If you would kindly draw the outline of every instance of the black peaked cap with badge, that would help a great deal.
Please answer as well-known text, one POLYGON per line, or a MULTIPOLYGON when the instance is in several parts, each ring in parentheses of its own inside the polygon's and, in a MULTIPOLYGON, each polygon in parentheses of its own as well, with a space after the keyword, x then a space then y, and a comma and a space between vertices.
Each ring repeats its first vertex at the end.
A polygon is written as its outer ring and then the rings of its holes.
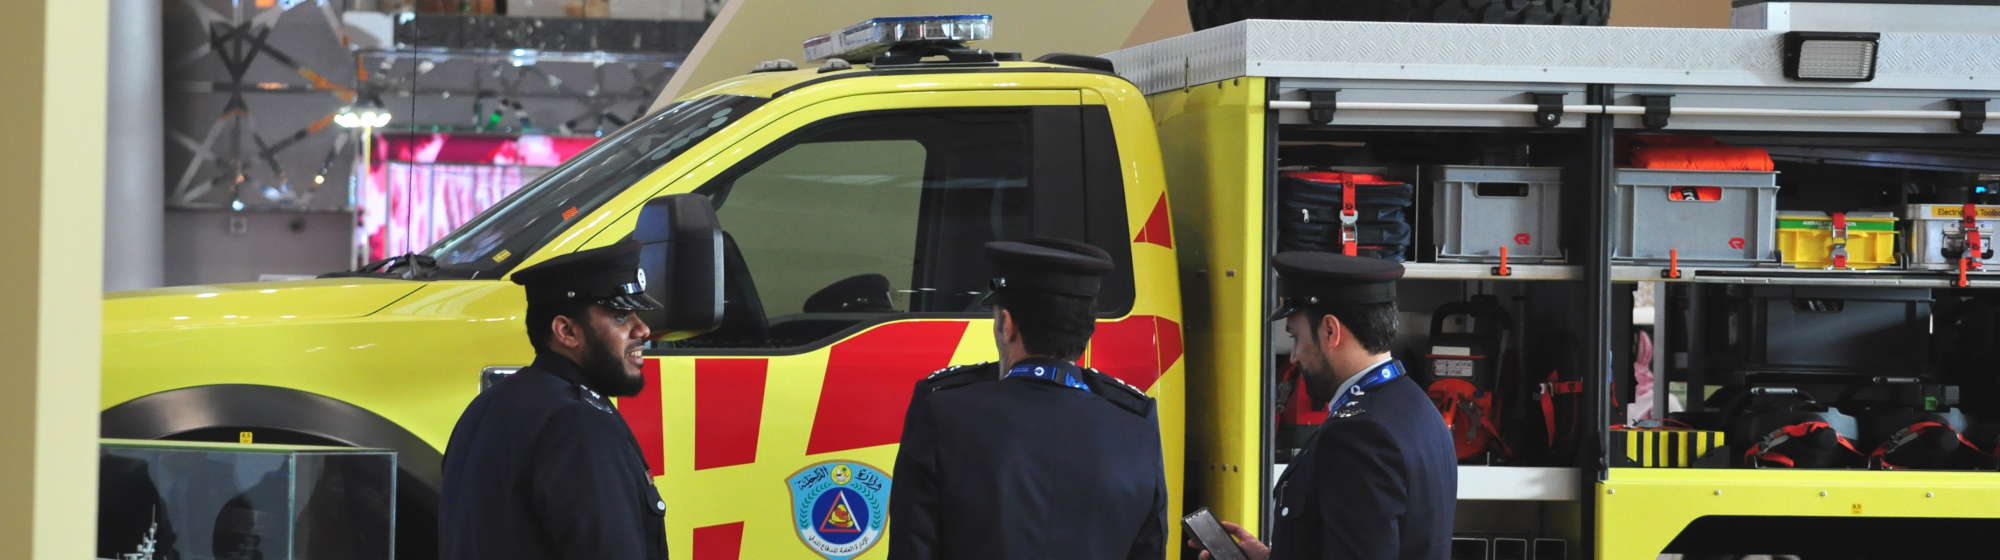
POLYGON ((612 245, 558 256, 515 272, 511 281, 525 287, 529 304, 552 305, 575 301, 598 303, 617 310, 642 311, 659 309, 661 304, 646 293, 647 279, 640 265, 640 242, 628 238, 612 245))
POLYGON ((1402 264, 1385 260, 1314 251, 1291 251, 1277 254, 1272 259, 1272 264, 1279 274, 1282 302, 1270 320, 1280 320, 1303 309, 1330 306, 1395 303, 1395 282, 1404 276, 1405 270, 1402 264))
POLYGON ((1021 241, 995 241, 984 244, 986 254, 994 269, 989 297, 1004 303, 1009 294, 1037 293, 1079 297, 1095 297, 1101 289, 1102 277, 1115 267, 1109 254, 1102 249, 1086 243, 1057 238, 1034 238, 1021 241))

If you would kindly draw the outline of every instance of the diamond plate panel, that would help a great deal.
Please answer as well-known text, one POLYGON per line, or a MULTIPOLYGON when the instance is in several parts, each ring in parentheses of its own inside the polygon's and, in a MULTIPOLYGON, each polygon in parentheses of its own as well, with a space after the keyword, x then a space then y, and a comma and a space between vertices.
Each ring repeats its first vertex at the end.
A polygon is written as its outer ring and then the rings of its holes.
POLYGON ((1238 22, 1109 53, 1103 56, 1113 61, 1117 72, 1132 81, 1148 94, 1234 78, 1247 75, 1245 61, 1248 51, 1245 46, 1247 22, 1238 22))
MULTIPOLYGON (((1699 86, 1829 86, 1825 84, 1801 84, 1783 78, 1781 32, 1761 30, 1593 27, 1251 20, 1110 53, 1122 72, 1149 93, 1247 75, 1275 77, 1550 83, 1602 83, 1699 86)), ((1852 89, 2000 90, 2000 35, 1936 33, 1886 33, 1882 38, 1877 80, 1867 83, 1834 85, 1852 89)))

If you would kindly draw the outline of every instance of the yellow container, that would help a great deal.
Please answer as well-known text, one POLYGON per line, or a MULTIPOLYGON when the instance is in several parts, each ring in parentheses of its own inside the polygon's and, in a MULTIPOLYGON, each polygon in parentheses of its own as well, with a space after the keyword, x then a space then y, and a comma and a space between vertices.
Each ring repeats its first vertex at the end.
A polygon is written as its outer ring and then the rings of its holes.
MULTIPOLYGON (((1833 268, 1833 219, 1829 213, 1781 211, 1778 217, 1777 240, 1783 263, 1800 269, 1818 269, 1833 268)), ((1891 212, 1853 212, 1846 214, 1847 228, 1847 269, 1863 270, 1895 266, 1897 262, 1896 250, 1897 220, 1891 212)))

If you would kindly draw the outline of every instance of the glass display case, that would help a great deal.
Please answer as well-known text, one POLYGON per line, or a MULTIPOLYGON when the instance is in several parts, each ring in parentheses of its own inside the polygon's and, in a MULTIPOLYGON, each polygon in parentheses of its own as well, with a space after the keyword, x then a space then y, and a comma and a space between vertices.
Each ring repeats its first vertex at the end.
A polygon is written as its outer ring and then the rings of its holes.
POLYGON ((177 559, 181 560, 390 559, 394 557, 396 458, 394 451, 357 448, 104 439, 100 441, 99 512, 97 558, 115 560, 177 559))

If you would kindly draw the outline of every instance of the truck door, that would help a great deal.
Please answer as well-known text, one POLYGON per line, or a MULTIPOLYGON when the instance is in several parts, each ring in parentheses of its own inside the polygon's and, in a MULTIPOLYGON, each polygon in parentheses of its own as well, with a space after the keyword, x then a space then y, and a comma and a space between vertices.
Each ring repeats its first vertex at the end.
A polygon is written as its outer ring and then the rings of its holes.
MULTIPOLYGON (((643 447, 668 507, 669 540, 674 551, 706 558, 882 557, 888 495, 904 410, 914 383, 938 368, 994 359, 989 309, 980 305, 990 274, 981 246, 984 242, 1049 235, 1088 240, 1112 252, 1122 274, 1099 302, 1105 317, 1120 317, 1133 304, 1125 204, 1117 181, 1087 185, 1081 99, 1077 91, 876 93, 814 103, 775 121, 666 189, 711 195, 725 230, 725 320, 719 330, 652 350, 647 392, 620 404, 643 447)), ((1116 155, 1098 150, 1116 168, 1116 155)))

